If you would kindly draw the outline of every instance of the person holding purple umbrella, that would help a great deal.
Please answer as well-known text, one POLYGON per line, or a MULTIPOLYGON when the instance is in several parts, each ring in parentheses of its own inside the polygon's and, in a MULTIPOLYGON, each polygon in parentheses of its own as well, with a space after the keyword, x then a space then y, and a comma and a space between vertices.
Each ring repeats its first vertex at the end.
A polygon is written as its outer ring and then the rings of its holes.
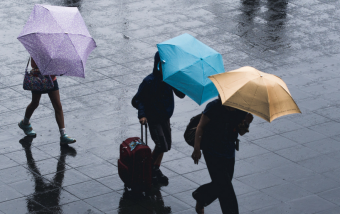
POLYGON ((32 101, 27 107, 24 119, 19 123, 19 127, 29 136, 37 136, 29 121, 33 113, 38 106, 42 94, 48 93, 55 112, 55 116, 61 133, 60 144, 69 144, 77 141, 65 134, 65 129, 63 112, 60 98, 58 84, 55 76, 72 76, 85 78, 85 67, 87 59, 92 50, 96 49, 96 43, 89 33, 84 21, 77 7, 66 7, 46 5, 36 4, 31 14, 18 38, 30 55, 32 59, 31 64, 33 69, 37 69, 41 75, 47 76, 51 76, 55 87, 47 91, 32 91, 32 101))
MULTIPOLYGON (((36 108, 39 106, 40 99, 42 94, 46 94, 47 93, 50 99, 52 104, 55 111, 55 117, 59 128, 60 134, 60 144, 63 145, 71 144, 76 142, 76 140, 68 136, 65 132, 64 118, 63 113, 62 106, 60 101, 60 97, 58 84, 56 76, 51 75, 52 81, 53 79, 54 86, 55 87, 50 90, 46 91, 32 91, 32 99, 31 103, 27 106, 24 118, 18 125, 24 132, 27 136, 35 137, 37 133, 33 130, 32 126, 29 121, 36 108)), ((36 69, 36 73, 39 69, 32 57, 31 58, 31 63, 32 69, 36 69)))

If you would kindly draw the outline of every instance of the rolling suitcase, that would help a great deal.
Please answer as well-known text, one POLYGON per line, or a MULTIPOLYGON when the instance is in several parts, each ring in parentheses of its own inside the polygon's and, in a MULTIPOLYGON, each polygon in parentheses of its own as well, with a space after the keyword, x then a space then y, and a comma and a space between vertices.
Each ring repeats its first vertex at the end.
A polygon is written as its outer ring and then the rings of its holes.
POLYGON ((141 138, 137 137, 127 138, 120 146, 120 157, 118 161, 118 172, 121 179, 124 183, 126 187, 130 188, 134 191, 144 192, 150 189, 152 184, 152 179, 151 181, 152 173, 152 162, 151 149, 147 145, 147 125, 145 125, 145 144, 143 141, 143 125, 141 125, 141 138))

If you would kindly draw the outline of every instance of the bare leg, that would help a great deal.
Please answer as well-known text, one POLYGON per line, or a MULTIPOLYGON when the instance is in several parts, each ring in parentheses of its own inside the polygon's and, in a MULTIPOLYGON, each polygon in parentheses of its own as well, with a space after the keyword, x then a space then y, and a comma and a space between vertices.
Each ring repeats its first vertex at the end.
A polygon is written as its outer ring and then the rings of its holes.
POLYGON ((36 94, 32 93, 32 100, 30 104, 28 105, 26 109, 25 116, 28 119, 30 119, 32 115, 35 110, 39 105, 40 100, 41 96, 41 94, 36 94))
POLYGON ((65 128, 64 121, 63 111, 62 106, 60 101, 60 97, 59 90, 54 91, 48 93, 48 94, 50 98, 52 104, 55 111, 55 115, 56 119, 59 129, 65 128))
POLYGON ((156 165, 160 166, 161 164, 161 163, 164 153, 160 153, 157 158, 156 156, 155 158, 154 165, 156 165))
POLYGON ((204 214, 204 206, 198 203, 200 202, 197 201, 195 209, 197 214, 204 214))

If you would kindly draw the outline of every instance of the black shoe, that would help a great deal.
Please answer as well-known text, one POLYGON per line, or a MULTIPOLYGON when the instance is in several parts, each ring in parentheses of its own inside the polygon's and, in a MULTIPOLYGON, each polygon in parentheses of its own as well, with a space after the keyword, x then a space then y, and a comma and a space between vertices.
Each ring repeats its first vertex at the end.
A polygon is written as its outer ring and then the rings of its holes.
POLYGON ((203 201, 205 201, 204 198, 201 198, 205 196, 201 194, 200 195, 196 189, 192 194, 192 196, 198 203, 204 207, 208 206, 210 203, 208 204, 203 201))
POLYGON ((158 179, 153 170, 152 177, 152 182, 154 185, 158 184, 158 179))
POLYGON ((168 177, 163 174, 160 169, 155 169, 154 173, 156 176, 158 180, 158 182, 163 183, 168 183, 169 181, 168 177))

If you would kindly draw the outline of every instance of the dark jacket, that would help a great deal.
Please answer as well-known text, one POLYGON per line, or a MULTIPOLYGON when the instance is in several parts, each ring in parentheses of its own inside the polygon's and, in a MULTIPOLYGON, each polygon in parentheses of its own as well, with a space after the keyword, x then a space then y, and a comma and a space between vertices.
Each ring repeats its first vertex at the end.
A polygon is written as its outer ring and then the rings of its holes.
POLYGON ((238 133, 237 128, 239 123, 241 123, 245 118, 248 113, 238 109, 236 109, 233 111, 228 111, 222 104, 220 99, 216 99, 208 103, 203 113, 206 116, 210 119, 210 123, 207 126, 202 137, 203 142, 201 146, 201 150, 212 150, 230 157, 235 155, 235 142, 238 137, 238 133))
POLYGON ((180 98, 184 98, 185 96, 183 93, 177 90, 163 81, 162 73, 158 69, 158 65, 160 61, 159 53, 156 51, 154 63, 153 73, 144 78, 143 82, 140 85, 137 93, 133 99, 132 103, 134 107, 138 108, 138 118, 146 117, 149 122, 155 122, 169 119, 172 115, 174 110, 174 99, 173 92, 180 98))

